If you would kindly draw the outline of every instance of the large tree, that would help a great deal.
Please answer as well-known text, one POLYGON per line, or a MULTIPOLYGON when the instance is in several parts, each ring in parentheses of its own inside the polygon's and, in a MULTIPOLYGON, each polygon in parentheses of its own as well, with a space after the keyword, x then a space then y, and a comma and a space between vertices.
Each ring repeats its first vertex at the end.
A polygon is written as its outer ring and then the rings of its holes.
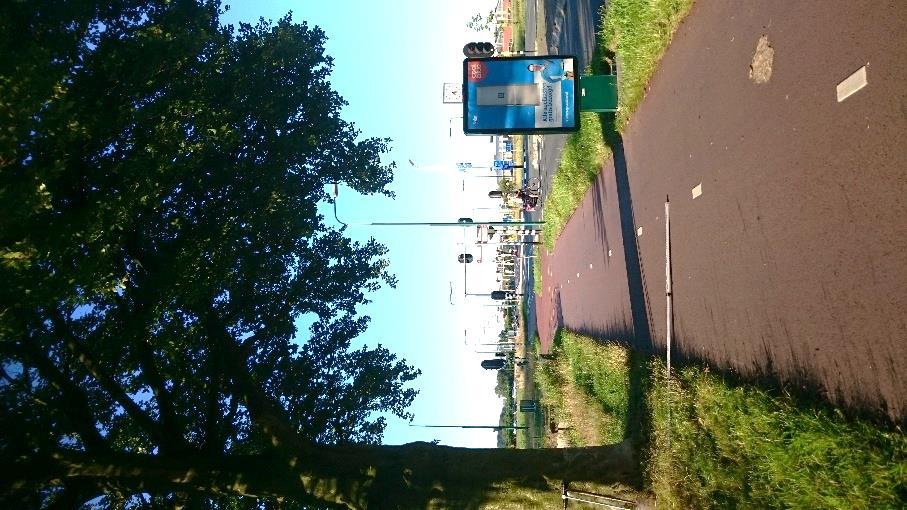
POLYGON ((386 249, 373 240, 357 244, 324 223, 316 204, 330 200, 325 186, 339 181, 364 194, 387 193, 394 165, 381 163, 389 141, 364 137, 339 115, 344 101, 331 89, 322 31, 290 21, 221 27, 217 1, 47 1, 0 3, 0 432, 0 504, 5 507, 75 508, 88 500, 111 508, 156 507, 242 508, 295 503, 363 508, 477 505, 490 488, 506 482, 545 488, 550 480, 635 481, 626 448, 527 452, 463 450, 430 445, 379 446, 386 412, 405 418, 415 391, 407 386, 419 373, 382 347, 352 349, 351 342, 369 323, 355 311, 370 291, 395 281, 387 272, 386 249), (295 326, 301 316, 310 324, 306 335, 295 326))

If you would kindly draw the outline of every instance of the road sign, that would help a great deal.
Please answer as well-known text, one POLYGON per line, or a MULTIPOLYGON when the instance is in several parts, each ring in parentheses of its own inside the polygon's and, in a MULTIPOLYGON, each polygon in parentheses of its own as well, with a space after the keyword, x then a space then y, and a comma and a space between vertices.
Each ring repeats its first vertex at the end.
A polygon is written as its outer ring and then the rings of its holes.
POLYGON ((503 368, 507 362, 503 359, 490 359, 488 360, 483 360, 481 363, 481 367, 487 370, 494 370, 503 368))

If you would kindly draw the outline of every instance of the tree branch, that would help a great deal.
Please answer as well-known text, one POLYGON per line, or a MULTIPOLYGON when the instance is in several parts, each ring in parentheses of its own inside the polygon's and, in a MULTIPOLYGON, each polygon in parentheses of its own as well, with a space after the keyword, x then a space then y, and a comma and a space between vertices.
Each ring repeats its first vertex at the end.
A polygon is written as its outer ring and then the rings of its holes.
POLYGON ((64 489, 45 507, 41 510, 68 510, 76 508, 81 508, 81 504, 93 498, 99 491, 93 488, 88 484, 80 483, 72 481, 67 481, 63 483, 64 489))
POLYGON ((224 448, 224 439, 220 422, 220 410, 219 401, 223 379, 222 359, 218 350, 209 350, 207 358, 209 376, 204 425, 205 430, 203 451, 208 454, 217 453, 222 453, 224 448))
POLYGON ((163 448, 173 445, 173 440, 169 438, 161 426, 144 411, 136 402, 132 400, 120 384, 112 377, 103 371, 88 348, 72 333, 63 317, 59 312, 55 311, 51 320, 54 333, 62 337, 65 345, 108 394, 119 404, 123 407, 127 414, 143 429, 148 433, 151 438, 163 448))
POLYGON ((166 387, 164 379, 154 359, 154 350, 144 320, 135 321, 136 316, 144 319, 146 306, 139 304, 132 316, 126 314, 127 305, 124 299, 116 297, 116 314, 124 325, 134 321, 142 325, 142 333, 128 335, 135 344, 139 362, 142 368, 142 373, 152 390, 159 410, 160 418, 160 425, 164 437, 168 438, 168 444, 162 446, 169 450, 179 451, 190 447, 184 438, 182 421, 176 412, 171 393, 166 387))
POLYGON ((219 350, 223 355, 225 371, 229 372, 234 395, 242 400, 252 419, 268 435, 273 446, 293 448, 301 453, 310 447, 310 443, 302 439, 290 425, 280 404, 276 402, 262 390, 259 384, 250 373, 246 363, 247 359, 243 354, 243 350, 229 333, 226 327, 220 320, 215 311, 211 305, 201 316, 209 337, 213 344, 211 348, 219 350))
POLYGON ((399 446, 350 445, 316 446, 303 459, 290 449, 282 456, 262 454, 209 457, 189 454, 168 456, 126 453, 90 454, 64 450, 24 457, 8 463, 0 463, 0 495, 33 487, 72 482, 85 484, 104 492, 117 491, 122 494, 173 492, 219 496, 245 496, 259 498, 289 498, 307 504, 324 503, 353 509, 392 508, 467 507, 465 501, 481 501, 503 483, 550 494, 549 481, 584 481, 638 487, 641 479, 632 448, 625 444, 583 448, 514 450, 510 449, 469 449, 413 443, 399 446))
POLYGON ((1 364, 0 366, 0 378, 5 379, 10 385, 15 384, 15 380, 10 377, 1 364))
POLYGON ((97 421, 90 407, 87 395, 75 384, 39 349, 26 340, 20 344, 20 352, 38 371, 41 375, 46 380, 61 393, 60 407, 69 418, 72 425, 87 449, 95 451, 108 451, 110 446, 94 425, 97 421))
POLYGON ((286 463, 269 456, 255 455, 210 458, 193 455, 161 456, 113 452, 94 455, 65 450, 38 454, 9 463, 0 463, 0 494, 11 494, 32 487, 44 487, 48 485, 74 484, 101 493, 125 495, 140 493, 186 493, 216 496, 289 497, 304 502, 317 503, 321 500, 312 496, 297 472, 286 463))
POLYGON ((167 439, 166 449, 178 451, 188 448, 188 444, 184 439, 182 422, 175 411, 171 394, 166 388, 163 377, 158 369, 154 359, 154 354, 149 339, 145 338, 137 342, 137 348, 143 373, 153 391, 160 415, 160 424, 164 435, 167 439))

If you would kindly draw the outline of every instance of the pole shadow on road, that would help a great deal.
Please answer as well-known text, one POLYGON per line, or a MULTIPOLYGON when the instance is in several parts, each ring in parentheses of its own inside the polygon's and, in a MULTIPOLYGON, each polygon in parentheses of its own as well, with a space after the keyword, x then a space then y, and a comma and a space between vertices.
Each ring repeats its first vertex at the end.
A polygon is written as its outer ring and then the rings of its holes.
MULTIPOLYGON (((645 276, 640 259, 636 233, 632 199, 622 136, 616 131, 614 114, 604 114, 602 122, 605 139, 612 150, 617 191, 621 230, 622 235, 633 326, 632 346, 644 353, 650 353, 654 351, 651 337, 649 300, 645 283, 645 276)), ((603 224, 603 217, 597 220, 603 224)))

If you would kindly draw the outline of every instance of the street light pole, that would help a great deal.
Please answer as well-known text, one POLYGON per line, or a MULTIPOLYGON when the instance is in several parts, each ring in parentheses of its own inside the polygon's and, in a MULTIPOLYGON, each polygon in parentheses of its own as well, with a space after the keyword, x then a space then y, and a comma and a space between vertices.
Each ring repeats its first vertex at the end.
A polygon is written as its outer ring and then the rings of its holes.
POLYGON ((497 425, 432 425, 410 424, 411 427, 432 428, 452 428, 475 429, 491 429, 495 430, 508 429, 528 429, 528 426, 519 426, 497 425))

